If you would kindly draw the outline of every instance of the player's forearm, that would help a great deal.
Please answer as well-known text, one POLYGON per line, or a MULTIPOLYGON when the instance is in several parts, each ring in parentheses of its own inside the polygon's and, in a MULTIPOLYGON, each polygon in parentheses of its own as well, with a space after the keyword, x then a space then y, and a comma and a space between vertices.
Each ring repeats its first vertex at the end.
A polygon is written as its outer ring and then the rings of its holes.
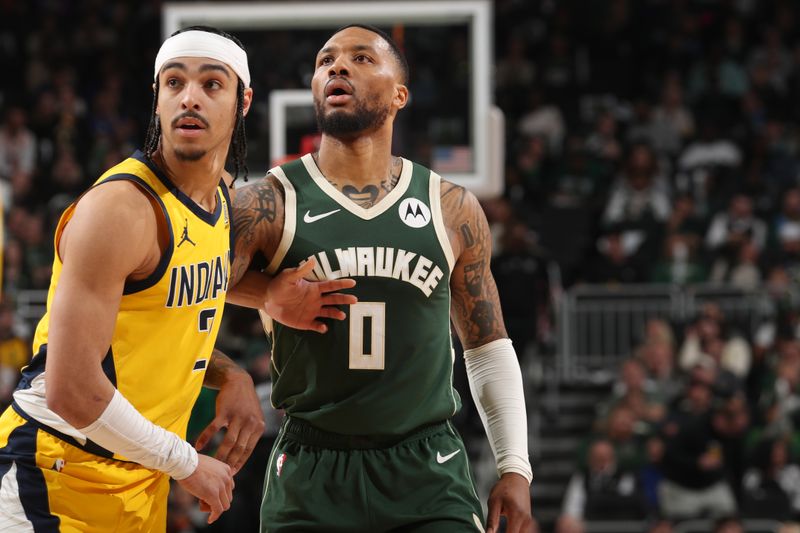
POLYGON ((466 350, 464 354, 471 392, 484 426, 496 459, 499 474, 518 473, 530 482, 532 478, 531 466, 528 457, 527 420, 521 372, 516 355, 509 339, 500 339, 476 348, 466 350))
POLYGON ((219 350, 215 349, 212 354, 205 376, 203 386, 214 389, 219 389, 232 380, 240 380, 252 386, 252 379, 248 373, 235 362, 219 350))
POLYGON ((264 307, 267 297, 269 284, 272 278, 265 274, 254 271, 248 271, 234 287, 227 293, 226 302, 236 305, 256 309, 260 309, 264 307))
POLYGON ((149 468, 162 471, 174 478, 180 480, 190 476, 196 469, 198 462, 197 452, 190 444, 175 434, 155 424, 140 414, 128 400, 124 398, 118 390, 114 390, 111 400, 97 419, 85 427, 81 426, 77 428, 85 436, 106 449, 149 468))

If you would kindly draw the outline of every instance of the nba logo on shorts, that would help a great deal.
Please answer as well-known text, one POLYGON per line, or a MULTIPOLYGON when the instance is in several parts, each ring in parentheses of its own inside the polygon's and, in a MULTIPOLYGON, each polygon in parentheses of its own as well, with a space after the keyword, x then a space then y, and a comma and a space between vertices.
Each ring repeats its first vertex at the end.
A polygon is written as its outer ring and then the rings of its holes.
POLYGON ((61 472, 66 462, 62 459, 56 459, 54 463, 51 468, 53 470, 59 472, 61 472))
POLYGON ((277 477, 280 477, 284 463, 286 458, 286 453, 282 453, 278 456, 276 464, 276 473, 277 477))

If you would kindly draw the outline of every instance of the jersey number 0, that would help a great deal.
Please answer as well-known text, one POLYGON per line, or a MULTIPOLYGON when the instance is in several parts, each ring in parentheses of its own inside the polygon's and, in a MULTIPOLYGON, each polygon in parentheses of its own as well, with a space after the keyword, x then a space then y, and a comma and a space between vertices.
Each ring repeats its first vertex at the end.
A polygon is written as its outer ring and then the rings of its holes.
POLYGON ((385 362, 385 302, 359 302, 350 306, 349 331, 349 368, 359 370, 383 370, 385 362))

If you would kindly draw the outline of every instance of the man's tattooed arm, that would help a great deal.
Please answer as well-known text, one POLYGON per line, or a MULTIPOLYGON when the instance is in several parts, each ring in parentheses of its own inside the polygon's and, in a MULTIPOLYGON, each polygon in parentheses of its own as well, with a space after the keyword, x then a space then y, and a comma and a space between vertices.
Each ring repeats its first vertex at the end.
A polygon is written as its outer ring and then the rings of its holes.
POLYGON ((273 176, 269 175, 266 178, 236 190, 232 209, 235 244, 234 245, 234 261, 231 271, 231 286, 236 285, 248 269, 254 256, 260 251, 269 260, 277 249, 281 237, 284 220, 284 204, 281 187, 273 176))
POLYGON ((451 317, 457 332, 465 349, 477 347, 494 340, 507 337, 503 319, 496 285, 490 270, 491 250, 491 236, 488 224, 480 204, 473 194, 461 187, 448 182, 442 182, 441 198, 443 215, 456 259, 456 263, 451 278, 451 317))
POLYGON ((250 377, 246 370, 241 367, 231 359, 218 349, 214 349, 205 374, 203 385, 208 388, 219 389, 227 382, 235 377, 248 378, 250 377))

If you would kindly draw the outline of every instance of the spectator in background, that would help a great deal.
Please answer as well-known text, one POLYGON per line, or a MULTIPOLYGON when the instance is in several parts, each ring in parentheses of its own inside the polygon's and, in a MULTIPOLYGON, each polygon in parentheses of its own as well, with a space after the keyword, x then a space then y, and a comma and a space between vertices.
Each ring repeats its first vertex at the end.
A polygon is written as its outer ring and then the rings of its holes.
POLYGON ((717 257, 712 266, 709 281, 719 284, 726 284, 747 291, 752 291, 757 289, 763 281, 763 277, 760 266, 760 253, 759 249, 752 240, 747 240, 740 245, 735 260, 723 255, 717 257))
POLYGON ((736 503, 733 491, 726 477, 722 449, 712 429, 711 418, 711 407, 712 391, 708 384, 695 380, 689 384, 684 398, 671 413, 664 427, 665 441, 665 451, 663 461, 664 479, 659 488, 659 499, 664 515, 671 519, 695 518, 705 514, 716 516, 728 515, 736 511, 736 503))
POLYGON ((780 34, 773 28, 766 28, 764 38, 764 45, 754 50, 750 58, 748 66, 749 84, 766 106, 767 112, 773 116, 779 116, 785 104, 785 93, 788 77, 791 67, 791 57, 787 49, 782 46, 780 34))
POLYGON ((599 111, 595 120, 594 128, 587 137, 585 145, 588 153, 611 168, 619 161, 623 154, 623 149, 618 137, 618 132, 617 121, 613 113, 609 110, 604 109, 599 111))
MULTIPOLYGON (((49 196, 51 200, 55 197, 59 197, 59 201, 68 205, 78 197, 85 187, 86 178, 84 170, 78 161, 74 152, 69 149, 64 148, 57 151, 49 177, 49 196)), ((124 159, 124 157, 120 157, 113 161, 108 161, 113 165, 118 163, 124 159)))
POLYGON ((53 255, 53 243, 46 235, 46 223, 43 212, 38 211, 27 214, 23 232, 19 235, 23 248, 23 272, 26 288, 35 289, 46 289, 49 284, 52 270, 51 259, 53 255))
POLYGON ((746 444, 745 437, 750 425, 750 410, 744 395, 742 391, 736 391, 732 396, 719 400, 714 408, 711 421, 713 432, 719 444, 723 456, 723 460, 727 480, 737 498, 740 502, 742 481, 746 460, 745 446, 746 444))
POLYGON ((667 237, 674 235, 679 236, 691 246, 697 247, 702 245, 705 228, 705 223, 696 210, 695 200, 690 196, 686 194, 679 194, 673 201, 670 214, 665 226, 665 233, 667 237))
POLYGON ((598 439, 608 440, 614 448, 615 456, 619 466, 627 470, 636 471, 645 461, 644 438, 641 425, 637 426, 639 420, 635 412, 626 405, 616 405, 607 416, 597 421, 595 434, 589 437, 582 445, 579 452, 579 458, 581 462, 585 461, 586 454, 594 441, 598 439))
MULTIPOLYGON (((666 192, 656 184, 657 170, 655 154, 647 144, 635 144, 629 150, 622 176, 613 184, 602 218, 602 222, 608 233, 597 243, 602 257, 607 257, 611 269, 619 269, 621 274, 619 281, 629 282, 640 281, 644 278, 644 265, 657 249, 662 235, 663 225, 670 213, 670 203, 666 192), (625 274, 623 268, 631 269, 630 274, 625 274)), ((602 273, 602 261, 598 270, 602 273)))
POLYGON ((736 257, 742 244, 749 241, 760 250, 765 247, 767 235, 767 224, 754 214, 752 199, 742 194, 737 194, 730 201, 727 211, 718 213, 712 220, 706 235, 706 246, 715 256, 724 255, 731 257, 736 257))
POLYGON ((644 236, 639 232, 625 232, 617 228, 611 228, 598 238, 596 248, 598 253, 592 261, 588 263, 584 274, 587 280, 593 283, 611 284, 630 283, 640 282, 644 280, 645 260, 644 254, 640 253, 644 236))
POLYGON ((637 355, 644 365, 654 398, 663 405, 669 405, 678 395, 683 385, 675 367, 674 345, 670 342, 663 340, 658 336, 653 335, 647 338, 637 351, 637 355))
POLYGON ((0 127, 0 180, 3 184, 1 193, 3 205, 9 206, 12 198, 11 185, 17 183, 19 188, 31 182, 35 168, 37 149, 36 137, 27 126, 27 112, 20 106, 11 106, 6 111, 3 123, 0 127))
POLYGON ((689 326, 686 331, 684 342, 680 349, 679 362, 680 366, 684 371, 688 371, 696 365, 701 363, 701 359, 709 359, 714 366, 731 373, 739 379, 744 379, 750 369, 752 356, 750 347, 746 340, 724 321, 724 317, 718 305, 710 303, 704 306, 694 324, 689 326))
POLYGON ((492 259, 491 266, 492 273, 498 286, 501 306, 508 334, 515 346, 517 355, 521 359, 525 356, 527 348, 534 346, 539 334, 539 318, 547 318, 549 296, 547 274, 547 266, 543 257, 534 253, 535 238, 528 226, 519 221, 509 221, 503 233, 501 252, 492 259))
POLYGON ((521 116, 517 128, 520 135, 527 137, 541 136, 546 142, 549 153, 560 154, 565 134, 566 126, 560 109, 556 106, 545 101, 544 93, 541 88, 533 87, 527 91, 527 109, 521 116))
POLYGON ((742 162, 741 149, 732 141, 721 136, 717 124, 706 118, 700 122, 700 136, 687 144, 679 156, 675 184, 676 190, 680 193, 689 195, 694 199, 697 213, 703 217, 711 216, 714 211, 724 205, 730 195, 729 190, 736 182, 732 177, 733 172, 742 162))
POLYGON ((530 137, 522 137, 516 149, 516 168, 524 204, 527 209, 539 206, 544 199, 544 190, 548 180, 548 145, 546 140, 542 135, 530 137))
POLYGON ((771 240, 776 246, 774 262, 786 264, 800 262, 800 188, 793 187, 783 193, 781 211, 775 217, 771 226, 771 240))
POLYGON ((34 173, 37 149, 36 137, 27 125, 27 112, 20 106, 11 106, 6 111, 4 120, 0 129, 0 178, 7 180, 16 174, 20 173, 29 177, 34 173))
POLYGON ((780 342, 777 353, 766 362, 766 368, 763 374, 763 387, 758 398, 758 404, 764 416, 763 424, 764 435, 778 437, 792 433, 800 429, 800 341, 791 337, 780 342))
POLYGON ((557 529, 558 533, 570 533, 585 531, 583 523, 590 520, 637 520, 645 518, 645 507, 643 495, 636 474, 618 466, 613 445, 607 440, 598 440, 593 443, 589 450, 586 467, 577 472, 571 477, 564 496, 562 512, 557 529))
POLYGON ((563 108, 574 104, 574 88, 578 78, 573 43, 568 35, 561 31, 557 30, 550 33, 545 52, 539 59, 541 75, 541 82, 548 92, 553 95, 553 99, 558 106, 563 108))
POLYGON ((639 231, 655 230, 657 225, 665 223, 669 216, 671 208, 669 198, 663 186, 659 186, 657 162, 652 148, 648 144, 638 143, 631 146, 626 159, 623 174, 613 186, 603 216, 603 223, 608 226, 616 224, 624 225, 639 231))
POLYGON ((670 348, 674 347, 675 341, 673 330, 667 319, 656 316, 648 318, 648 319, 645 325, 643 343, 655 342, 668 344, 670 348))
POLYGON ((43 90, 38 95, 34 106, 31 113, 30 124, 31 129, 36 137, 38 142, 38 154, 37 165, 41 170, 50 168, 55 154, 56 136, 56 131, 60 118, 58 104, 54 90, 43 90))
POLYGON ((585 208, 593 212, 602 210, 605 195, 609 186, 608 177, 588 154, 581 137, 574 135, 566 139, 563 156, 557 170, 549 181, 548 186, 549 201, 552 205, 563 208, 585 208))
POLYGON ((653 428, 659 424, 665 415, 665 405, 660 402, 652 383, 648 381, 644 365, 639 359, 631 358, 624 361, 621 367, 619 378, 615 384, 611 398, 599 406, 599 415, 603 418, 620 406, 627 407, 634 415, 638 423, 642 425, 642 433, 649 434, 653 428))
POLYGON ((495 257, 503 251, 504 234, 513 221, 514 212, 510 203, 506 198, 500 197, 483 201, 482 206, 484 210, 490 230, 492 241, 492 253, 495 257))
POLYGON ((505 52, 496 63, 495 70, 495 84, 499 103, 504 106, 504 109, 511 110, 515 115, 520 113, 519 106, 535 81, 537 76, 536 64, 530 60, 525 38, 518 33, 508 35, 505 52))
POLYGON ((15 330, 15 316, 13 304, 4 300, 0 305, 0 408, 5 409, 11 402, 11 395, 18 381, 21 368, 28 363, 31 353, 29 342, 19 336, 15 330))
POLYGON ((673 234, 664 240, 664 251, 660 260, 654 265, 650 278, 651 282, 675 284, 700 283, 706 280, 708 273, 703 261, 698 257, 698 242, 690 236, 673 234))
POLYGON ((744 474, 743 483, 743 514, 748 517, 773 519, 783 521, 800 518, 800 466, 791 461, 789 444, 786 439, 764 438, 757 444, 749 467, 744 474))
POLYGON ((654 134, 652 126, 652 107, 650 101, 644 97, 640 97, 633 102, 632 109, 632 115, 626 126, 625 135, 625 139, 627 144, 638 143, 643 143, 654 147, 654 134))
POLYGON ((670 72, 665 77, 660 99, 653 111, 651 121, 651 130, 653 148, 658 152, 670 156, 676 156, 684 144, 694 133, 695 127, 693 114, 683 101, 683 90, 679 76, 676 72, 670 72))
POLYGON ((25 278, 23 260, 24 249, 19 240, 12 237, 6 239, 4 243, 3 270, 3 292, 6 294, 14 294, 19 290, 25 288, 25 278))

